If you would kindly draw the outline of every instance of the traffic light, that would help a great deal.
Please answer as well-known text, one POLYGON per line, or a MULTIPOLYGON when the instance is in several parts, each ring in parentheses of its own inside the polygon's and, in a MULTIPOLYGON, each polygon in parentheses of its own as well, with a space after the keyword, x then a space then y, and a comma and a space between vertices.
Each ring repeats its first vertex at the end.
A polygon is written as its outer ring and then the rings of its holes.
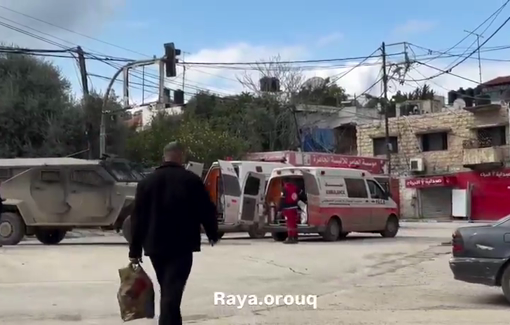
POLYGON ((175 77, 177 74, 176 67, 176 63, 180 62, 179 61, 177 57, 181 54, 181 50, 180 49, 176 49, 174 43, 172 42, 173 43, 168 43, 164 44, 165 52, 165 59, 164 57, 166 72, 166 77, 175 77))
POLYGON ((180 90, 175 90, 174 93, 174 104, 179 105, 184 105, 184 91, 180 90))
POLYGON ((170 101, 171 92, 170 94, 171 90, 168 88, 164 88, 163 93, 163 98, 164 104, 170 104, 171 100, 170 101))

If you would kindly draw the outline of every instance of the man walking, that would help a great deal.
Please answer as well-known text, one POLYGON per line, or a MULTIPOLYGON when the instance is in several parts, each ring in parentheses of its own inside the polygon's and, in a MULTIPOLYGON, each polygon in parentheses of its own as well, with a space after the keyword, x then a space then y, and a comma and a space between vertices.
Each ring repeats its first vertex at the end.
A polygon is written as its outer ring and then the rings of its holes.
POLYGON ((218 241, 218 226, 215 206, 211 201, 208 193, 200 177, 183 167, 185 151, 182 145, 176 142, 170 142, 164 149, 164 163, 138 184, 132 217, 132 239, 129 252, 129 257, 132 263, 141 263, 142 248, 153 264, 161 290, 160 314, 159 325, 182 325, 180 307, 184 289, 192 267, 193 253, 200 251, 202 224, 212 246, 218 241))

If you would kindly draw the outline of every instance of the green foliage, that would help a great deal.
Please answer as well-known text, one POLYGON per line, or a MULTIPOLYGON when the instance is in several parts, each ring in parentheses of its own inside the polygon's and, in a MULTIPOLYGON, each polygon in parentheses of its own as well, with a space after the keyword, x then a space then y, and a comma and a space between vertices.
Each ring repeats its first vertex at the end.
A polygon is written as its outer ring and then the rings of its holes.
POLYGON ((311 87, 307 85, 302 86, 298 93, 294 95, 294 102, 297 102, 305 104, 309 104, 331 106, 340 106, 341 102, 348 99, 345 89, 331 82, 330 78, 325 78, 323 84, 315 87, 311 87))
MULTIPOLYGON (((93 94, 88 99, 78 103, 73 100, 69 83, 51 62, 30 56, 17 54, 1 54, 0 59, 0 116, 0 157, 4 158, 15 157, 41 157, 74 155, 80 152, 86 152, 90 144, 92 148, 93 157, 98 157, 99 127, 102 100, 98 94, 93 94), (92 125, 89 140, 86 135, 88 125, 92 125)), ((111 152, 121 152, 123 145, 121 139, 126 132, 120 122, 108 122, 107 131, 112 135, 108 138, 111 152)), ((119 107, 115 102, 110 102, 108 106, 119 107)), ((89 155, 75 155, 84 158, 89 155)))
POLYGON ((392 98, 395 103, 400 103, 404 102, 408 100, 424 100, 433 99, 436 94, 435 93, 433 89, 431 89, 429 85, 425 84, 423 86, 419 87, 418 87, 411 92, 407 93, 403 93, 399 91, 395 94, 392 98))

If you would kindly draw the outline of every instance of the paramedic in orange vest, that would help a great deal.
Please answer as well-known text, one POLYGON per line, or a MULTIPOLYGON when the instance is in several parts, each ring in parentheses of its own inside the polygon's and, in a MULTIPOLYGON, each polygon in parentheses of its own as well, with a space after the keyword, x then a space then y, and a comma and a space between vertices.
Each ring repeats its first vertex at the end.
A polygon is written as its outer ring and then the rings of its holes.
POLYGON ((282 213, 286 220, 286 224, 288 235, 287 240, 283 243, 290 244, 294 244, 298 242, 298 233, 297 229, 298 219, 298 205, 299 195, 298 197, 299 190, 298 186, 291 180, 284 181, 282 195, 280 205, 280 209, 282 213))

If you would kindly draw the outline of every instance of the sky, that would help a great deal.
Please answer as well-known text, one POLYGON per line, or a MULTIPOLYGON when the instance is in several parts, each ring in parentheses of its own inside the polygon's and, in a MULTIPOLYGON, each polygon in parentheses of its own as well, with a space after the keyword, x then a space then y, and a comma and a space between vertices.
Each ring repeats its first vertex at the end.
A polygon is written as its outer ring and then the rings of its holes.
MULTIPOLYGON (((163 43, 172 42, 184 52, 180 59, 186 62, 242 62, 267 61, 277 56, 284 61, 332 59, 348 59, 321 63, 306 63, 301 65, 304 78, 338 76, 350 72, 337 81, 350 94, 361 94, 379 79, 380 58, 368 59, 360 68, 351 69, 361 61, 356 58, 369 56, 385 42, 389 65, 403 63, 403 52, 407 52, 410 59, 426 63, 430 67, 414 64, 403 77, 407 81, 401 84, 394 77, 389 82, 390 93, 400 90, 406 91, 424 84, 420 80, 434 75, 459 61, 459 57, 436 58, 438 54, 427 50, 446 51, 463 39, 451 52, 458 55, 469 54, 476 48, 476 37, 463 31, 474 30, 506 1, 490 0, 481 5, 473 0, 430 0, 417 6, 401 0, 374 1, 370 0, 347 1, 317 0, 312 2, 283 0, 249 2, 229 0, 148 0, 144 1, 126 0, 0 0, 0 38, 4 44, 14 44, 20 47, 52 49, 81 45, 85 51, 115 57, 139 60, 164 55, 163 43), (390 44, 408 42, 409 46, 390 44)), ((256 81, 260 77, 253 64, 248 70, 202 66, 189 64, 185 73, 179 68, 177 78, 167 79, 167 86, 174 89, 184 87, 187 99, 199 90, 208 90, 223 95, 236 94, 244 89, 238 79, 245 77, 256 81)), ((501 75, 510 75, 510 49, 497 49, 508 44, 509 23, 482 47, 482 80, 486 81, 501 75)), ((426 82, 438 93, 445 95, 448 90, 475 86, 480 77, 476 54, 450 71, 457 76, 445 74, 426 82)), ((131 78, 131 101, 137 103, 155 98, 156 66, 146 68, 143 93, 141 71, 131 78)), ((103 92, 117 68, 96 60, 87 60, 90 84, 97 92, 103 92)), ((69 80, 77 97, 82 95, 81 87, 75 60, 66 58, 49 58, 69 80)), ((492 24, 487 23, 475 31, 485 36, 480 41, 485 41, 510 14, 510 4, 501 11, 492 24)), ((380 96, 381 86, 377 83, 368 93, 380 96)), ((120 77, 114 88, 117 94, 122 94, 120 77)), ((291 71, 298 72, 295 63, 291 71)))

